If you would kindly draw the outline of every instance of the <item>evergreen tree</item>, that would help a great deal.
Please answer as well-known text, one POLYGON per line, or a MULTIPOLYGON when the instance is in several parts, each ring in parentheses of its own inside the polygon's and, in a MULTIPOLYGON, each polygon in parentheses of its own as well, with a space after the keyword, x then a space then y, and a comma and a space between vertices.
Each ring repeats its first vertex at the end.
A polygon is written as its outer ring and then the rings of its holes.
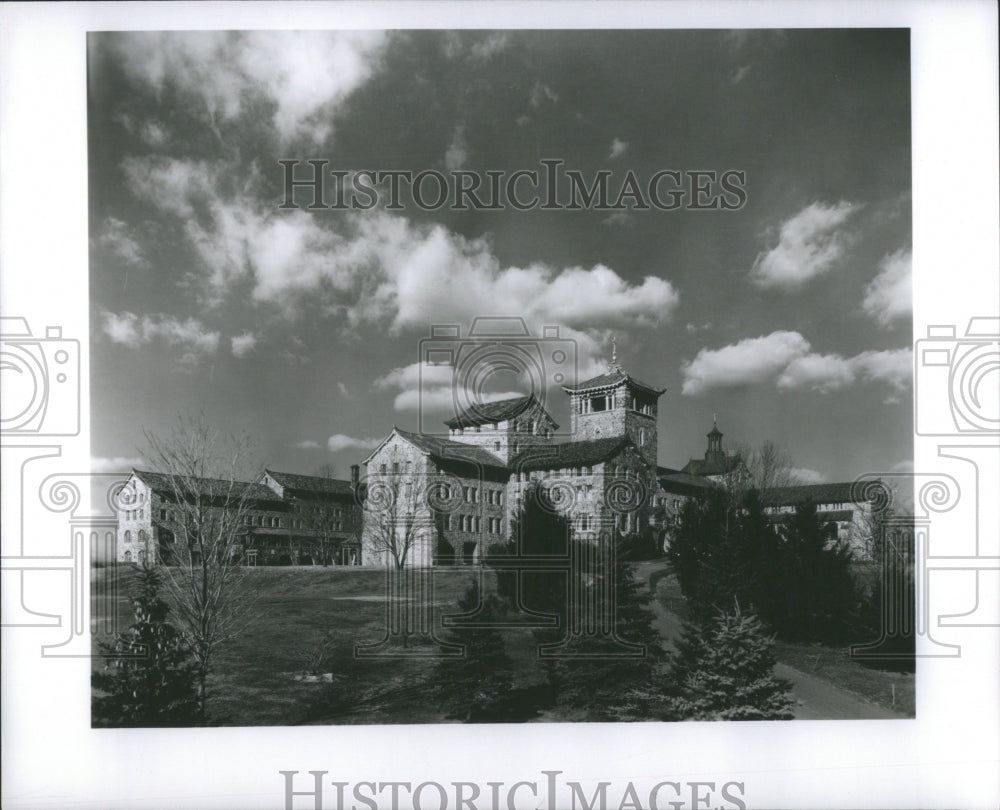
POLYGON ((668 685, 676 700, 676 709, 683 719, 704 720, 756 720, 791 719, 793 715, 789 684, 774 675, 775 658, 772 638, 766 635, 760 622, 755 616, 741 613, 738 608, 728 613, 720 613, 712 622, 686 622, 681 638, 677 642, 668 685))
POLYGON ((798 506, 790 521, 781 529, 784 575, 781 590, 775 595, 781 597, 773 607, 775 612, 767 617, 782 637, 795 640, 843 643, 848 640, 858 617, 858 595, 851 570, 851 554, 846 545, 837 540, 835 524, 822 522, 813 503, 806 503, 798 506))
MULTIPOLYGON (((464 645, 463 657, 442 659, 436 668, 435 679, 438 703, 447 717, 473 723, 497 722, 506 719, 510 711, 513 665, 505 650, 502 632, 488 624, 504 614, 504 604, 495 594, 483 596, 481 610, 475 618, 483 623, 479 626, 457 627, 450 632, 448 642, 464 645)), ((480 605, 479 581, 475 578, 457 604, 461 613, 471 613, 480 605)))
MULTIPOLYGON (((591 720, 675 720, 673 706, 664 690, 664 652, 660 634, 654 625, 654 615, 646 606, 650 597, 637 584, 630 564, 616 555, 607 570, 593 571, 594 578, 609 578, 614 586, 604 589, 604 595, 614 600, 610 612, 613 617, 614 638, 591 637, 586 640, 585 657, 561 659, 553 668, 552 676, 557 682, 560 702, 565 706, 587 710, 591 720)), ((572 647, 567 647, 565 652, 572 654, 572 647)), ((580 548, 579 553, 586 553, 587 548, 580 548)))
POLYGON ((198 720, 197 674, 191 653, 177 629, 168 621, 169 607, 159 596, 160 582, 155 568, 145 566, 140 570, 132 600, 135 622, 112 643, 100 643, 100 649, 107 657, 105 671, 93 674, 92 685, 104 694, 93 699, 93 725, 108 727, 149 727, 194 726, 198 720))

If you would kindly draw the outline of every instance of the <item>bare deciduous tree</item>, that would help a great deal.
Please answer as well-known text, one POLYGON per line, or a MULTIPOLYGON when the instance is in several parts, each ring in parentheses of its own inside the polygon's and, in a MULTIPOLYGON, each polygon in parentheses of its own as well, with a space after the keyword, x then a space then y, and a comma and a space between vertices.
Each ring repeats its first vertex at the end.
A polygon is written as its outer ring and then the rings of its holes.
POLYGON ((246 483, 256 477, 240 475, 248 470, 249 439, 242 437, 221 438, 202 418, 181 418, 172 432, 162 435, 144 432, 148 447, 147 458, 160 476, 159 489, 172 502, 170 529, 173 539, 169 564, 163 567, 163 581, 173 607, 176 622, 196 658, 198 674, 199 720, 206 722, 206 683, 216 649, 246 628, 257 600, 243 558, 254 485, 246 483))
POLYGON ((421 530, 431 531, 432 527, 432 516, 426 500, 425 477, 397 471, 403 469, 401 454, 394 453, 388 460, 386 473, 369 476, 364 511, 365 539, 370 551, 381 556, 388 555, 397 569, 402 569, 421 534, 421 530))
POLYGON ((769 494, 777 489, 800 484, 800 479, 796 476, 790 456, 773 441, 768 440, 757 446, 734 444, 729 457, 742 459, 742 464, 736 465, 727 475, 726 484, 729 491, 738 496, 750 490, 756 490, 763 504, 769 506, 770 498, 769 494))

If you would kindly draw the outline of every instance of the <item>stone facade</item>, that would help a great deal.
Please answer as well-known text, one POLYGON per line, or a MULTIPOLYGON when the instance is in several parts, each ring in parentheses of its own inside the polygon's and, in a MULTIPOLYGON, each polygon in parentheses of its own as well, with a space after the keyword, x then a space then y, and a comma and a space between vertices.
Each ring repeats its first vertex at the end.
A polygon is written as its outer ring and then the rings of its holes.
POLYGON ((565 515, 576 537, 594 542, 614 534, 635 535, 650 526, 659 489, 657 474, 657 398, 664 392, 641 383, 623 371, 614 358, 607 373, 565 390, 571 401, 571 435, 568 442, 553 438, 558 426, 537 400, 530 396, 480 405, 448 420, 449 439, 435 439, 395 429, 365 461, 367 489, 364 522, 363 563, 384 566, 391 561, 411 566, 477 563, 492 545, 509 542, 528 487, 539 486, 554 509, 565 515))
MULTIPOLYGON (((237 529, 242 560, 248 565, 317 563, 330 564, 360 564, 360 511, 354 491, 358 481, 335 481, 337 492, 330 492, 331 480, 309 476, 292 476, 301 486, 292 490, 278 482, 290 474, 267 471, 255 482, 232 482, 209 479, 185 480, 183 489, 204 499, 204 514, 221 522, 221 514, 238 512, 237 529), (318 549, 324 549, 324 557, 319 556, 318 549)), ((181 523, 191 510, 178 502, 178 493, 166 474, 133 469, 118 497, 117 561, 126 563, 171 564, 185 556, 175 544, 185 535, 181 523)))

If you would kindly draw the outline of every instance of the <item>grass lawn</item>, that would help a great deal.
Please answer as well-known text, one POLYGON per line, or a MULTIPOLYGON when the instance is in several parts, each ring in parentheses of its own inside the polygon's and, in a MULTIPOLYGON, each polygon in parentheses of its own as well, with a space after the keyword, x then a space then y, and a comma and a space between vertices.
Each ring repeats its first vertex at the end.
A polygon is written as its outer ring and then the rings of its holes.
MULTIPOLYGON (((368 657, 355 655, 356 645, 377 645, 386 635, 385 571, 381 569, 302 567, 261 567, 249 570, 259 596, 255 620, 241 634, 218 649, 209 681, 209 723, 233 726, 266 725, 414 723, 447 722, 427 699, 427 684, 437 660, 424 655, 433 645, 410 645, 407 657, 368 657), (329 634, 326 656, 331 681, 304 682, 301 678, 308 668, 307 660, 329 634)), ((442 614, 453 611, 458 598, 480 569, 436 569, 433 575, 433 627, 438 638, 448 635, 442 624, 442 614)), ((135 571, 126 567, 95 569, 94 585, 118 570, 118 595, 113 601, 119 629, 125 629, 133 622, 128 592, 135 571)), ((508 632, 509 654, 516 659, 532 659, 535 653, 529 630, 508 632)), ((94 600, 94 618, 100 616, 100 605, 94 600)), ((531 676, 525 674, 520 685, 530 684, 531 676)), ((102 667, 102 659, 94 657, 94 668, 102 667)), ((398 643, 390 651, 401 652, 398 643)))

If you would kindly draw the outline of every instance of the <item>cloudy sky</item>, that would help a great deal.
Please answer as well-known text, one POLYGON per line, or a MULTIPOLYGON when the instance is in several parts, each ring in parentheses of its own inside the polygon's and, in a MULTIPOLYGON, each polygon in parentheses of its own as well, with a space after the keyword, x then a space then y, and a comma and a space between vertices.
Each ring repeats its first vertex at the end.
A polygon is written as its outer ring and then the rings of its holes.
MULTIPOLYGON (((912 457, 909 35, 904 31, 823 31, 658 32, 654 31, 91 34, 89 49, 92 451, 98 466, 128 466, 141 454, 143 428, 157 431, 183 413, 201 411, 218 427, 252 432, 260 459, 273 468, 309 472, 331 462, 341 475, 395 424, 410 430, 445 418, 450 370, 418 366, 432 324, 470 324, 475 317, 521 316, 535 334, 553 324, 574 347, 580 376, 603 369, 615 334, 620 361, 636 377, 667 389, 660 406, 659 463, 677 467, 702 454, 714 412, 727 442, 777 441, 809 480, 841 480, 905 465, 912 457), (554 158, 589 177, 608 169, 615 189, 629 170, 644 180, 659 171, 745 171, 746 203, 738 210, 425 211, 410 203, 388 211, 383 197, 371 210, 283 210, 283 159, 321 159, 341 170, 518 171, 554 158)), ((523 381, 500 370, 486 387, 494 395, 515 392, 523 381)), ((563 394, 551 388, 547 402, 557 421, 568 422, 563 394)))

